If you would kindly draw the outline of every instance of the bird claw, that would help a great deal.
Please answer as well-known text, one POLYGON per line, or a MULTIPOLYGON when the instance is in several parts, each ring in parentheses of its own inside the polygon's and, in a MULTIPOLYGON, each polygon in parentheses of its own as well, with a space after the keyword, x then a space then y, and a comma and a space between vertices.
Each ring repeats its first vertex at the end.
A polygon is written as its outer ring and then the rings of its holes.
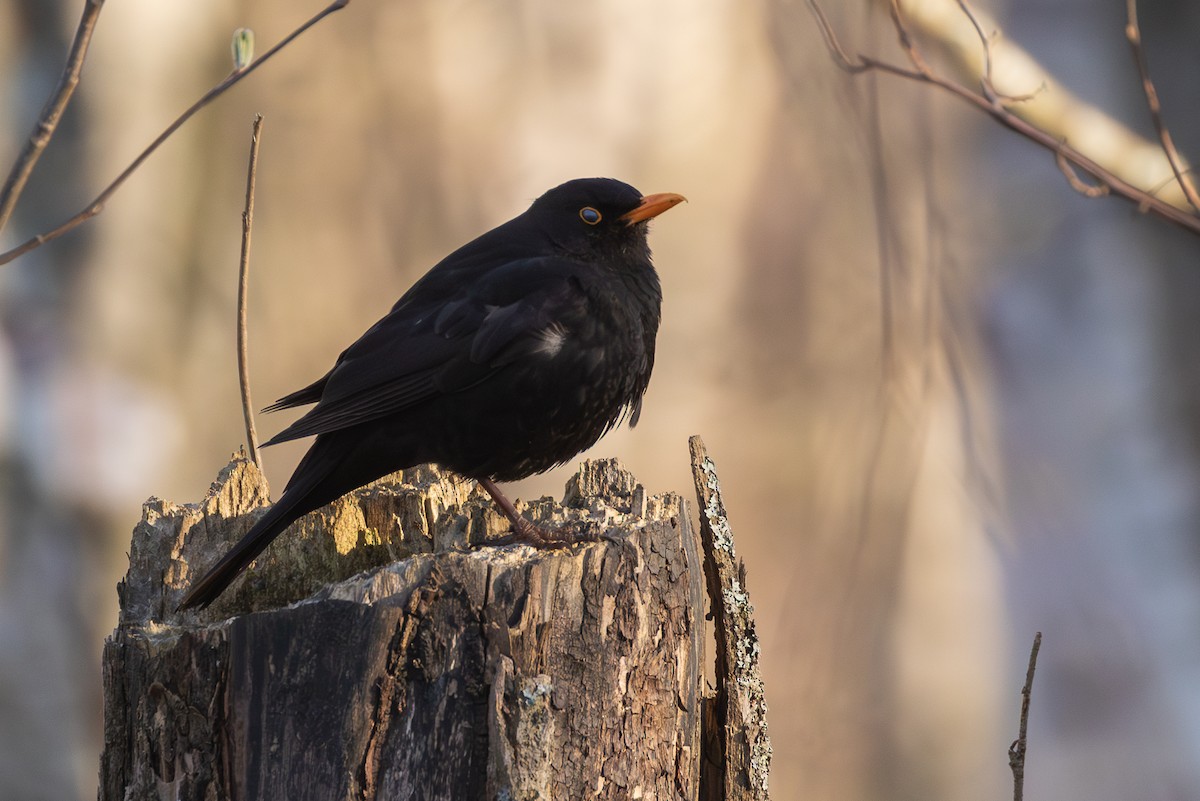
POLYGON ((607 535, 571 527, 549 528, 538 526, 523 518, 513 526, 510 534, 502 537, 488 540, 483 544, 497 546, 515 544, 524 544, 539 549, 562 549, 578 543, 589 542, 596 542, 602 539, 615 541, 607 535))

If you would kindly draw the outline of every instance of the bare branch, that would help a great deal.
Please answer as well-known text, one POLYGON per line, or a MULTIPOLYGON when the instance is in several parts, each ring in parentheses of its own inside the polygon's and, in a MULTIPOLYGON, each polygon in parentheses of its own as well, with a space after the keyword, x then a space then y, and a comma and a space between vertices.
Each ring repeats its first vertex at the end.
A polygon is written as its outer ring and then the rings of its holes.
POLYGON ((249 158, 245 207, 242 217, 242 241, 240 258, 237 306, 237 350, 240 391, 249 453, 253 462, 261 469, 262 465, 254 419, 251 397, 248 355, 248 335, 247 312, 249 257, 253 219, 256 177, 261 131, 263 120, 262 114, 257 114, 254 121, 249 158))
POLYGON ((814 17, 827 48, 834 59, 843 70, 852 74, 862 72, 872 68, 859 60, 852 59, 842 47, 820 5, 814 0, 808 0, 809 8, 814 17))
MULTIPOLYGON (((1002 125, 1030 140, 1053 154, 1060 168, 1065 164, 1094 178, 1105 190, 1100 192, 1093 187, 1084 193, 1091 197, 1110 193, 1135 204, 1140 212, 1154 214, 1200 236, 1200 215, 1161 199, 1127 181, 1060 139, 1009 111, 998 99, 1004 97, 997 93, 993 99, 983 93, 973 91, 928 69, 922 60, 914 60, 915 47, 911 47, 911 38, 903 21, 897 25, 902 47, 917 69, 909 69, 861 54, 855 58, 849 57, 816 0, 809 0, 809 5, 829 49, 839 67, 852 74, 874 70, 933 85, 980 109, 1002 125)), ((898 10, 897 0, 891 0, 893 22, 904 19, 898 10)), ((975 19, 976 31, 983 30, 975 19)))
POLYGON ((918 48, 907 26, 900 8, 899 0, 889 0, 889 11, 893 25, 898 35, 900 45, 911 62, 918 72, 927 79, 932 79, 933 73, 918 48))
POLYGON ((993 69, 992 43, 990 38, 983 28, 978 18, 965 0, 957 0, 960 9, 973 26, 979 38, 982 48, 984 63, 981 82, 983 93, 993 102, 997 102, 999 96, 994 87, 992 79, 993 69))
MULTIPOLYGON (((1178 187, 1179 183, 1176 179, 1174 175, 1162 180, 1147 190, 1151 194, 1156 196, 1165 189, 1170 186, 1178 187)), ((1197 167, 1189 167, 1183 171, 1185 175, 1194 176, 1197 171, 1197 167)))
POLYGON ((1142 44, 1140 29, 1137 17, 1137 0, 1127 0, 1127 17, 1126 36, 1130 44, 1135 63, 1139 72, 1151 117, 1165 154, 1177 181, 1186 198, 1193 208, 1200 212, 1200 196, 1183 166, 1171 135, 1162 118, 1161 106, 1156 89, 1150 77, 1148 64, 1142 44))
POLYGON ((45 106, 24 148, 17 158, 3 187, 0 191, 0 232, 6 227, 31 173, 54 134, 79 82, 81 71, 95 26, 105 0, 86 0, 83 13, 75 33, 62 76, 45 106))
POLYGON ((842 45, 826 15, 817 0, 808 0, 808 5, 816 21, 820 32, 832 57, 839 67, 850 74, 859 74, 867 71, 876 70, 886 72, 919 81, 930 81, 930 76, 864 56, 851 57, 842 45))
POLYGON ((1056 163, 1071 187, 1086 197, 1093 198, 1099 197, 1109 194, 1109 190, 1106 185, 1089 183, 1083 180, 1075 169, 1060 150, 1055 155, 1056 163))
POLYGON ((102 211, 105 203, 142 164, 148 157, 194 115, 258 68, 303 33, 330 14, 347 6, 351 0, 336 0, 300 26, 244 69, 236 70, 210 90, 185 111, 136 157, 133 162, 92 201, 82 210, 50 231, 38 235, 10 250, 0 254, 0 265, 8 263, 30 251, 72 230, 102 211))
POLYGON ((986 33, 979 18, 966 0, 957 0, 959 8, 973 27, 981 43, 983 56, 983 68, 981 80, 981 87, 984 94, 992 103, 1018 103, 1031 100, 1046 88, 1044 84, 1034 91, 1018 95, 1003 93, 996 89, 993 80, 993 34, 986 33))
POLYGON ((1025 682, 1021 692, 1022 698, 1018 737, 1011 745, 1009 751, 1009 762, 1014 782, 1014 801, 1022 801, 1025 764, 1027 749, 1027 731, 1033 681, 1043 633, 1036 632, 1030 653, 1025 682))

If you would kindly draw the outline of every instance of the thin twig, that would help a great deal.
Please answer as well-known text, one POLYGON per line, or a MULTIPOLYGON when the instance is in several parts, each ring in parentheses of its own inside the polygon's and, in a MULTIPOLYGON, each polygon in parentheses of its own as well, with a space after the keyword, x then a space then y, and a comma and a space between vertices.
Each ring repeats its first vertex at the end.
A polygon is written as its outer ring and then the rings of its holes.
POLYGON ((993 59, 991 39, 986 33, 977 17, 965 0, 958 0, 959 8, 973 26, 982 46, 984 61, 983 75, 981 81, 981 86, 984 94, 994 103, 999 101, 999 96, 994 87, 992 78, 993 70, 993 59))
POLYGON ((1178 183, 1185 196, 1194 209, 1200 212, 1200 196, 1182 165, 1171 135, 1163 120, 1161 106, 1156 89, 1150 77, 1148 64, 1142 44, 1140 29, 1137 17, 1137 0, 1127 0, 1127 20, 1126 33, 1140 77, 1152 120, 1159 137, 1161 145, 1178 183))
POLYGON ((50 231, 38 235, 10 250, 0 254, 0 265, 8 263, 30 251, 70 231, 101 212, 106 202, 128 178, 150 155, 196 113, 251 73, 303 33, 330 14, 347 6, 351 0, 336 0, 301 25, 281 41, 244 69, 236 70, 206 93, 172 123, 111 183, 86 207, 75 215, 50 231))
POLYGON ((1027 731, 1033 681, 1042 638, 1041 632, 1036 632, 1030 654, 1025 681, 1021 694, 1022 698, 1018 737, 1011 745, 1009 751, 1009 764, 1013 775, 1014 789, 1014 801, 1022 801, 1027 745, 1027 731))
POLYGON ((237 307, 237 352, 240 390, 249 452, 254 463, 261 469, 262 465, 254 419, 251 395, 248 356, 248 341, 247 309, 249 258, 253 218, 256 176, 260 139, 263 118, 261 114, 256 114, 253 127, 248 169, 245 207, 242 217, 242 240, 239 267, 239 277, 237 307))
POLYGON ((985 32, 981 23, 968 2, 964 0, 956 0, 961 11, 974 28, 982 46, 984 61, 984 68, 981 80, 981 87, 984 95, 994 104, 1009 102, 1017 103, 1032 100, 1044 89, 1044 85, 1035 91, 1021 95, 1013 95, 1001 92, 996 89, 993 80, 993 40, 994 32, 991 36, 985 32))
MULTIPOLYGON (((1147 190, 1151 194, 1156 196, 1168 186, 1176 182, 1175 178, 1172 174, 1172 176, 1161 180, 1156 184, 1147 190)), ((1186 169, 1184 173, 1190 176, 1194 176, 1198 169, 1193 166, 1186 169)))
MULTIPOLYGON (((1071 146, 1012 113, 1004 105, 990 101, 987 97, 932 72, 925 72, 919 67, 910 69, 860 54, 855 59, 848 56, 816 0, 808 1, 831 56, 840 67, 851 74, 874 70, 935 86, 980 109, 1001 124, 1054 154, 1060 165, 1064 162, 1106 187, 1109 192, 1136 205, 1139 211, 1152 213, 1193 233, 1200 235, 1200 215, 1177 207, 1124 180, 1071 146)), ((907 32, 899 30, 903 42, 907 32)), ((1090 190, 1087 196, 1096 196, 1090 190)))
POLYGON ((56 131, 63 114, 80 80, 81 71, 95 26, 105 0, 87 0, 69 52, 64 70, 55 89, 45 105, 37 122, 22 151, 17 158, 3 187, 0 191, 0 231, 4 230, 35 166, 56 131))
POLYGON ((1109 187, 1103 183, 1093 184, 1087 182, 1082 179, 1060 149, 1055 155, 1056 163, 1071 187, 1076 191, 1086 197, 1093 198, 1099 197, 1109 194, 1109 187))
POLYGON ((807 0, 811 12, 817 20, 818 28, 831 55, 841 68, 845 71, 852 74, 866 71, 871 68, 860 61, 854 60, 842 47, 839 41, 834 34, 832 26, 829 22, 821 6, 814 0, 807 0))
POLYGON ((899 39, 900 46, 918 72, 926 78, 931 78, 934 74, 920 51, 913 36, 909 30, 900 7, 900 0, 891 0, 889 4, 889 13, 899 39))

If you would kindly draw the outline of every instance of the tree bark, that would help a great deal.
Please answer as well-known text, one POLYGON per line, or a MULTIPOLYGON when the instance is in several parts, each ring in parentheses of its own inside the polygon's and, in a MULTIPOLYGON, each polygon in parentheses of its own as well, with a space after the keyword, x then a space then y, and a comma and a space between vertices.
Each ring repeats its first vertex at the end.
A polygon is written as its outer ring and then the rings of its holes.
POLYGON ((716 468, 699 436, 689 438, 691 465, 697 494, 704 559, 703 564, 715 634, 715 694, 703 699, 706 766, 703 777, 702 798, 726 801, 767 801, 772 749, 767 730, 765 688, 759 671, 759 641, 748 590, 745 565, 737 556, 716 468))
POLYGON ((201 504, 179 506, 151 499, 134 533, 129 574, 119 587, 121 622, 104 649, 105 748, 101 761, 100 801, 123 799, 453 799, 698 798, 700 792, 703 593, 699 543, 678 495, 649 496, 615 461, 586 462, 569 483, 562 507, 546 498, 525 506, 525 513, 540 524, 572 524, 604 532, 605 541, 541 552, 522 546, 453 549, 502 531, 504 524, 475 485, 427 467, 383 480, 304 518, 278 540, 217 604, 200 613, 176 614, 173 607, 192 580, 251 524, 268 497, 264 480, 250 461, 234 459, 201 504))

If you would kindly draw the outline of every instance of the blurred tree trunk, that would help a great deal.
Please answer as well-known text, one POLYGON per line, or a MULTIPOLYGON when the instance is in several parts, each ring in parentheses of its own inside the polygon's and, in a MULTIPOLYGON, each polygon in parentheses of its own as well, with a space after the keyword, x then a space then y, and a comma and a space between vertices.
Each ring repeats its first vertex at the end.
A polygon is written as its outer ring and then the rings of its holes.
MULTIPOLYGON (((91 268, 86 256, 94 239, 82 231, 49 252, 37 252, 0 270, 0 798, 79 798, 92 787, 96 741, 87 723, 99 717, 93 661, 81 655, 80 644, 95 645, 108 627, 97 624, 91 613, 111 584, 95 569, 114 542, 98 529, 105 513, 86 492, 58 477, 81 458, 78 430, 56 420, 68 383, 81 384, 72 329, 81 293, 91 268)), ((27 141, 48 92, 58 78, 83 4, 17 0, 0 10, 0 174, 6 177, 16 154, 27 141)), ((86 194, 95 153, 85 140, 95 112, 88 100, 77 96, 0 240, 0 250, 14 245, 66 211, 74 198, 86 194)))
MULTIPOLYGON (((738 433, 745 445, 734 476, 773 463, 774 474, 755 483, 747 505, 760 529, 777 533, 758 555, 746 543, 746 559, 775 571, 781 594, 774 662, 783 679, 768 675, 772 706, 804 710, 803 715, 777 716, 772 739, 789 754, 773 777, 796 797, 834 799, 1001 798, 1008 788, 1002 762, 992 756, 1003 681, 989 665, 1002 620, 995 569, 980 510, 972 502, 990 467, 976 338, 960 308, 977 280, 969 262, 960 258, 969 228, 949 210, 970 207, 948 178, 968 163, 971 119, 918 86, 873 75, 847 76, 834 66, 806 5, 772 0, 766 4, 780 91, 754 188, 755 212, 742 226, 746 266, 735 295, 739 359, 725 401, 729 409, 755 408, 755 422, 738 433), (946 475, 962 482, 968 492, 946 492, 946 475), (934 618, 945 621, 942 631, 925 624, 934 618)), ((823 4, 851 52, 892 53, 896 36, 884 4, 823 4)))

